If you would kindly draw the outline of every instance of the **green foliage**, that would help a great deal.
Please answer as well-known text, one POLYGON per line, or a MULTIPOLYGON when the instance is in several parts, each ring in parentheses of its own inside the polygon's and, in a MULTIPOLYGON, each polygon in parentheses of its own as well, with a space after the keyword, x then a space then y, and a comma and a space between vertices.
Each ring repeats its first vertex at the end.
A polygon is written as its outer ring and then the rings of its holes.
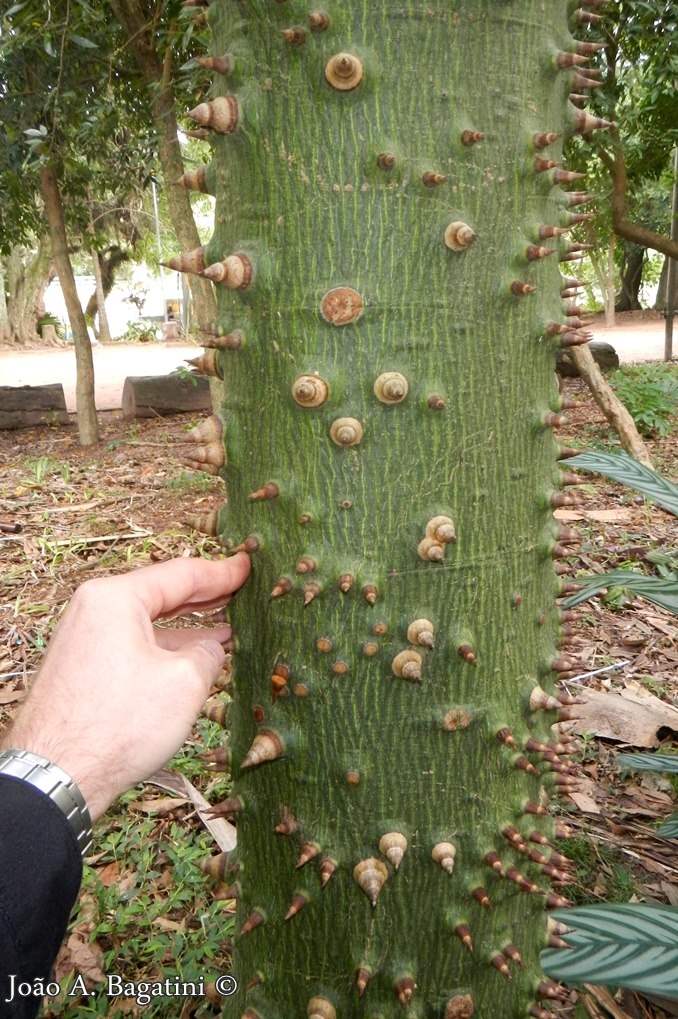
MULTIPOLYGON (((572 875, 574 883, 568 887, 567 898, 576 905, 599 904, 602 895, 609 902, 627 902, 638 893, 637 883, 622 854, 614 846, 595 842, 585 833, 564 839, 559 839, 554 842, 555 849, 570 860, 573 868, 572 875)), ((592 737, 591 758, 597 755, 592 737)))
MULTIPOLYGON (((602 590, 616 587, 633 592, 673 613, 678 614, 678 576, 673 568, 674 561, 670 555, 654 556, 660 577, 646 575, 622 569, 594 576, 583 582, 580 590, 564 603, 568 608, 578 604, 602 590)), ((615 454, 590 452, 569 459, 569 464, 578 469, 596 471, 643 494, 673 514, 678 517, 678 486, 672 482, 634 460, 624 453, 615 454)))
POLYGON ((639 431, 645 436, 658 435, 663 437, 669 433, 674 426, 673 416, 678 405, 678 378, 674 366, 662 364, 649 364, 619 369, 610 377, 610 381, 617 395, 628 409, 639 431))
MULTIPOLYGON (((541 962, 545 972, 552 977, 572 984, 593 983, 624 987, 663 995, 678 996, 678 912, 672 907, 654 904, 627 904, 583 905, 553 916, 572 929, 565 937, 568 949, 549 949, 542 953, 541 962)), ((635 489, 678 516, 678 486, 623 454, 588 453, 572 458, 569 463, 580 469, 594 470, 635 489)), ((568 607, 577 604, 604 588, 618 584, 678 615, 678 575, 672 568, 675 562, 670 554, 657 557, 662 577, 649 577, 622 569, 589 579, 578 593, 564 603, 568 607)), ((656 754, 623 754, 618 757, 619 766, 640 770, 678 774, 678 755, 656 754)), ((657 835, 667 838, 678 838, 678 813, 674 813, 658 830, 657 835)))
POLYGON ((591 983, 626 987, 661 995, 678 996, 678 911, 672 907, 656 904, 607 904, 576 907, 570 910, 554 912, 553 918, 573 929, 564 938, 571 947, 567 949, 548 949, 542 953, 541 960, 545 972, 555 978, 572 984, 591 983))
POLYGON ((588 452, 569 459, 567 465, 577 469, 598 472, 618 482, 634 489, 678 517, 678 485, 665 478, 623 453, 612 454, 601 452, 588 452))
MULTIPOLYGON (((671 218, 672 153, 678 136, 678 105, 675 101, 675 82, 678 65, 678 34, 676 30, 676 6, 673 0, 620 0, 608 7, 604 24, 588 26, 587 37, 604 45, 593 59, 600 86, 592 92, 591 105, 595 113, 615 123, 614 136, 600 132, 570 140, 567 147, 568 165, 587 173, 587 190, 597 199, 590 210, 593 220, 577 228, 577 239, 592 242, 605 249, 612 230, 611 199, 615 160, 622 159, 626 170, 627 219, 668 237, 671 218)), ((623 276, 632 245, 623 241, 615 246, 614 257, 619 272, 623 276)), ((608 272, 594 251, 592 257, 603 275, 608 272)), ((647 258, 643 267, 643 280, 647 280, 647 258)))
POLYGON ((57 317, 51 314, 45 314, 38 319, 36 323, 36 328, 38 335, 42 337, 44 328, 47 326, 52 326, 60 339, 63 339, 65 334, 65 327, 63 322, 57 317))
MULTIPOLYGON (((120 816, 111 815, 101 823, 95 848, 96 866, 84 869, 82 890, 73 920, 76 931, 80 923, 89 925, 89 940, 104 951, 100 966, 106 974, 122 974, 124 982, 208 982, 230 968, 223 941, 233 932, 233 917, 224 917, 224 903, 212 899, 212 888, 198 867, 199 861, 216 851, 208 836, 189 832, 186 822, 166 822, 154 815, 144 817, 129 806, 136 796, 130 792, 120 804, 120 816), (113 882, 106 876, 119 868, 119 874, 113 882)), ((83 969, 82 964, 61 980, 62 996, 50 1001, 45 1015, 85 1019, 105 1014, 116 1019, 129 1014, 130 999, 122 995, 119 1002, 106 994, 106 985, 91 981, 91 996, 66 997, 66 990, 83 969)), ((177 998, 169 994, 156 996, 132 1013, 162 1019, 177 1016, 177 998)), ((214 1015, 208 999, 199 994, 193 999, 180 999, 196 1017, 214 1015)))
POLYGON ((137 321, 130 321, 127 326, 126 331, 115 339, 121 342, 129 342, 148 343, 155 342, 158 338, 156 326, 153 322, 142 320, 137 321))
POLYGON ((649 601, 673 613, 678 615, 678 583, 675 577, 670 580, 647 576, 631 571, 617 570, 592 577, 583 583, 580 590, 563 603, 566 608, 572 607, 586 600, 604 589, 616 586, 639 595, 649 601))

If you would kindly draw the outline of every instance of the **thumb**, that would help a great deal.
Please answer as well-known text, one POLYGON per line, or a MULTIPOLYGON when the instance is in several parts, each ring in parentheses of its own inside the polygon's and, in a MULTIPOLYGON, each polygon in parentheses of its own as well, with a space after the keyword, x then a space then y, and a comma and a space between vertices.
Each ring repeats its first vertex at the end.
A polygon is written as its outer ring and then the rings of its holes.
POLYGON ((220 643, 215 640, 207 639, 185 645, 180 652, 175 652, 179 657, 190 660, 200 678, 204 683, 204 699, 208 696, 210 689, 214 684, 227 655, 220 643))

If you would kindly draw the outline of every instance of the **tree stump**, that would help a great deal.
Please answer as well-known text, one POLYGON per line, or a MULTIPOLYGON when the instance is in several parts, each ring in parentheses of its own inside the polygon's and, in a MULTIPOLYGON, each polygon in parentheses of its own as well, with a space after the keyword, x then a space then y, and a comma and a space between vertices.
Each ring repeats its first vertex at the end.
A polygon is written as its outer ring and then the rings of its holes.
MULTIPOLYGON (((619 358, 613 346, 605 341, 593 341, 588 344, 588 348, 599 367, 604 371, 618 368, 620 363, 619 358)), ((578 377, 579 372, 571 357, 567 348, 557 350, 557 366, 556 370, 559 375, 566 377, 578 377)))
POLYGON ((36 386, 0 386, 0 429, 9 430, 44 425, 70 425, 70 418, 67 411, 63 385, 59 383, 36 386))
POLYGON ((129 377, 125 379, 122 396, 122 406, 123 418, 127 420, 140 417, 149 417, 167 415, 184 412, 194 412, 212 409, 209 381, 203 377, 171 374, 159 376, 129 377))

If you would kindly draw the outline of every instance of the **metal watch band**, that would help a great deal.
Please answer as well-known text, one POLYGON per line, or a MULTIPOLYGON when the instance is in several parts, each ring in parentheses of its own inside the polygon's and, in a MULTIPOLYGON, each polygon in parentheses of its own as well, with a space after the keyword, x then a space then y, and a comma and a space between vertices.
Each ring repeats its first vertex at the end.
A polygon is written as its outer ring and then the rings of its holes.
POLYGON ((0 751, 0 775, 4 774, 23 780, 49 796, 62 812, 73 828, 79 848, 84 857, 92 843, 92 826, 90 814, 81 792, 70 776, 62 769, 44 757, 25 750, 10 749, 0 751))

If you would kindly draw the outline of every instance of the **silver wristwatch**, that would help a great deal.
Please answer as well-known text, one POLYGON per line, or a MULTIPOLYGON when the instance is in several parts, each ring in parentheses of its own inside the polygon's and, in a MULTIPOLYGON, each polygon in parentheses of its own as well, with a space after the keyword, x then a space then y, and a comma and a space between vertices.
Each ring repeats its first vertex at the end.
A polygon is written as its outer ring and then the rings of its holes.
POLYGON ((29 751, 9 749, 0 751, 0 774, 16 777, 28 783, 44 793, 58 806, 73 828, 77 842, 83 856, 87 853, 92 843, 92 824, 90 814, 84 799, 78 787, 69 775, 59 767, 47 759, 29 751))

